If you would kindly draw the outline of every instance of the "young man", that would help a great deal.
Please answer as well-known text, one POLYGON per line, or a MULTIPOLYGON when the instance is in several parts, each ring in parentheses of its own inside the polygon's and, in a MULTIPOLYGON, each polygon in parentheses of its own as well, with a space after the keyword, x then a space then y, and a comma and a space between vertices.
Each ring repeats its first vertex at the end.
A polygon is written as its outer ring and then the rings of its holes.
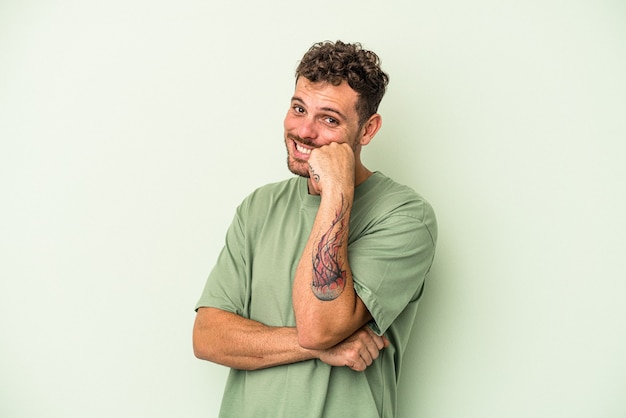
POLYGON ((396 389, 403 356, 435 250, 437 229, 434 213, 429 204, 409 188, 365 167, 361 160, 361 148, 369 143, 381 127, 382 120, 377 111, 389 79, 381 69, 377 55, 361 48, 360 44, 346 44, 340 41, 314 44, 304 56, 296 71, 296 87, 284 123, 288 168, 298 176, 257 189, 242 202, 228 231, 224 247, 199 299, 193 333, 194 355, 231 368, 222 402, 220 417, 394 417, 396 412, 396 389))

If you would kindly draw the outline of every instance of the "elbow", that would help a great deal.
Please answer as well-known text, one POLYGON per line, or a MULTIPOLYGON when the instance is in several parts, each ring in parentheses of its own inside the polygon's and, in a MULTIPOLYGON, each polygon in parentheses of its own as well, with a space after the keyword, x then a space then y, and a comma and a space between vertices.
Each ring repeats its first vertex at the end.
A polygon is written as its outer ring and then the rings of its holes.
POLYGON ((192 344, 194 356, 199 359, 214 362, 218 360, 218 354, 217 348, 213 340, 209 336, 210 334, 202 322, 197 320, 193 327, 192 338, 192 344))
POLYGON ((195 344, 193 346, 193 351, 194 355, 197 359, 204 360, 208 360, 208 358, 207 354, 203 351, 195 344))
POLYGON ((201 343, 201 339, 198 332, 195 329, 193 333, 192 343, 194 356, 199 359, 204 360, 209 360, 211 356, 208 349, 206 344, 201 343))
POLYGON ((223 364, 224 360, 220 357, 219 353, 214 346, 213 346, 206 340, 201 338, 194 335, 193 342, 193 351, 194 355, 197 359, 204 360, 215 363, 219 364, 223 364))
POLYGON ((328 331, 321 329, 313 329, 304 327, 302 328, 298 327, 298 344, 303 348, 310 350, 326 350, 338 344, 341 340, 334 336, 328 331))

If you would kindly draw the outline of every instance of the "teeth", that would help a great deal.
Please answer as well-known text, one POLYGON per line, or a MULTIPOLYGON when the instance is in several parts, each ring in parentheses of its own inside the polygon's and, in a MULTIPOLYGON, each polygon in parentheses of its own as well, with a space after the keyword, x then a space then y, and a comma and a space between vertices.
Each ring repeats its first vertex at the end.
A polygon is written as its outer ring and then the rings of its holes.
POLYGON ((296 143, 296 148, 300 153, 309 154, 311 153, 311 150, 303 147, 301 145, 297 144, 296 143))

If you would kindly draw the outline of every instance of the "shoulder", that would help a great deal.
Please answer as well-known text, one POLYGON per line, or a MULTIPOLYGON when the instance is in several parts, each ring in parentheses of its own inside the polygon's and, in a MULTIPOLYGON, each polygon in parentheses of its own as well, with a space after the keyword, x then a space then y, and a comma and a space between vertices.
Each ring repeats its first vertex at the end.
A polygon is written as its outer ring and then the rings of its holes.
POLYGON ((362 193, 359 193, 359 205, 364 208, 384 216, 408 216, 424 223, 435 223, 435 212, 431 204, 421 195, 412 188, 406 185, 401 184, 377 171, 371 178, 372 181, 362 193))
POLYGON ((299 177, 293 177, 288 179, 277 182, 267 184, 259 187, 245 197, 239 206, 238 212, 261 211, 265 211, 278 204, 298 197, 298 189, 301 185, 299 177))

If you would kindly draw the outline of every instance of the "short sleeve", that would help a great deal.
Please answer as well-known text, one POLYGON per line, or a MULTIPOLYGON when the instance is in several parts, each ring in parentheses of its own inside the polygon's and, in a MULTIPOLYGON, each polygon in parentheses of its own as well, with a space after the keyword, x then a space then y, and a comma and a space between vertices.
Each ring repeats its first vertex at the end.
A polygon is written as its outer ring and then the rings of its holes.
POLYGON ((383 334, 410 302, 416 301, 421 294, 422 286, 430 270, 434 257, 437 235, 437 227, 434 213, 428 202, 420 201, 410 207, 377 221, 365 234, 349 245, 349 259, 356 291, 371 313, 375 322, 373 328, 376 333, 383 334))
POLYGON ((238 208, 234 218, 226 233, 225 243, 219 255, 214 267, 210 273, 200 298, 196 305, 196 310, 201 307, 214 307, 246 317, 249 288, 249 275, 247 259, 245 255, 246 250, 244 226, 242 220, 246 218, 242 215, 243 205, 238 208))

